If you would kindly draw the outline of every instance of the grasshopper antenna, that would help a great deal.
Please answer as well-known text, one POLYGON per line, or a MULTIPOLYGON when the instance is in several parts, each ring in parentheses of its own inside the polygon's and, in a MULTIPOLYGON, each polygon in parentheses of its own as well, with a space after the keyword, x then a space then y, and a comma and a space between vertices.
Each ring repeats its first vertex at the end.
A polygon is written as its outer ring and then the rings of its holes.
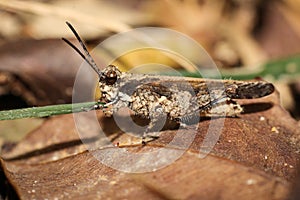
POLYGON ((74 28, 69 22, 66 22, 66 23, 73 33, 80 44, 84 51, 85 55, 73 44, 68 40, 64 38, 61 39, 68 44, 70 46, 86 61, 93 69, 98 75, 100 78, 102 74, 102 73, 99 69, 94 60, 87 49, 87 48, 83 41, 80 37, 79 35, 74 28))

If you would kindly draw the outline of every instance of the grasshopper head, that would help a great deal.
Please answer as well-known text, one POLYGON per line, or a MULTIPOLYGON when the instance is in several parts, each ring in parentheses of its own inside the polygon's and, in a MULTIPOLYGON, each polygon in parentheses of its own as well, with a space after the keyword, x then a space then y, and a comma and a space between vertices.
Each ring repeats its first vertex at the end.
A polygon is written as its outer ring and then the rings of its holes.
POLYGON ((118 92, 118 84, 120 80, 121 73, 116 66, 110 65, 100 71, 94 60, 91 56, 86 46, 81 38, 74 28, 70 23, 66 22, 66 23, 69 27, 79 42, 83 50, 83 52, 82 52, 73 44, 68 40, 64 38, 62 38, 65 42, 75 50, 89 65, 98 75, 99 77, 99 85, 102 95, 101 102, 102 100, 108 103, 113 101, 117 98, 118 92))
POLYGON ((117 97, 118 93, 118 86, 120 82, 121 71, 115 66, 113 65, 109 65, 101 71, 101 75, 99 77, 99 87, 102 94, 102 95, 101 99, 105 101, 106 102, 111 102, 117 97))

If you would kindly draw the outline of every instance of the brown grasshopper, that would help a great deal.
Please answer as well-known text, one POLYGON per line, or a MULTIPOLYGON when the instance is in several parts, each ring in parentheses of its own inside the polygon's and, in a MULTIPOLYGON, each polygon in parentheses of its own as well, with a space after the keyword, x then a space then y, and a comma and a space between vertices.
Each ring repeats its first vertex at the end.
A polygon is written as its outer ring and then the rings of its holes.
POLYGON ((116 66, 110 65, 100 70, 91 56, 85 44, 70 23, 66 22, 69 27, 79 42, 85 53, 83 53, 67 39, 62 39, 73 48, 93 69, 99 75, 99 86, 102 96, 98 101, 106 103, 103 106, 95 105, 94 109, 103 109, 106 115, 110 116, 121 108, 126 107, 132 110, 134 114, 144 118, 152 119, 143 137, 149 137, 148 133, 159 120, 164 116, 173 121, 184 124, 191 119, 195 115, 207 117, 221 117, 225 116, 234 117, 241 113, 244 109, 233 99, 250 99, 263 97, 274 92, 274 86, 270 83, 262 81, 248 81, 220 80, 180 77, 164 76, 121 72, 116 66))

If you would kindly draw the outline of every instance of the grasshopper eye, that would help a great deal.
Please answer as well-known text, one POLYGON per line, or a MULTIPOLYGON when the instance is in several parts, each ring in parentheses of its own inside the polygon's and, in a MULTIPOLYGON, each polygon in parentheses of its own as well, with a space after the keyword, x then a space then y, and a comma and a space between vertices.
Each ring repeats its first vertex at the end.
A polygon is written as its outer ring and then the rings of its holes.
POLYGON ((112 85, 117 81, 118 77, 116 71, 112 70, 109 70, 105 75, 105 81, 107 85, 112 85))

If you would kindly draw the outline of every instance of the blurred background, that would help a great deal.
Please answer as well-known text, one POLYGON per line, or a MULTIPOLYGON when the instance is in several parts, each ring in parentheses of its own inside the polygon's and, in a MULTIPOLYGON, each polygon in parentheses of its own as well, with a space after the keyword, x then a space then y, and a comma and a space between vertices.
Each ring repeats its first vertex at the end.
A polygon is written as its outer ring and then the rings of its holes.
MULTIPOLYGON (((242 80, 260 78, 272 82, 280 93, 282 104, 291 114, 295 119, 300 120, 300 0, 160 0, 113 0, 109 1, 89 0, 82 1, 78 0, 51 0, 30 1, 0 0, 0 110, 56 104, 71 103, 72 88, 77 70, 82 61, 81 57, 61 41, 61 37, 74 38, 71 32, 66 26, 65 21, 71 22, 91 49, 111 35, 140 27, 165 27, 181 32, 192 38, 204 47, 217 65, 224 78, 240 79, 242 80)), ((123 69, 136 65, 143 60, 159 62, 188 71, 189 69, 155 51, 148 51, 130 54, 118 61, 123 69)), ((25 119, 4 122, 0 122, 1 136, 0 142, 8 139, 14 141, 19 139, 11 137, 11 133, 17 133, 19 128, 23 132, 28 132, 41 123, 43 119, 25 119)))

